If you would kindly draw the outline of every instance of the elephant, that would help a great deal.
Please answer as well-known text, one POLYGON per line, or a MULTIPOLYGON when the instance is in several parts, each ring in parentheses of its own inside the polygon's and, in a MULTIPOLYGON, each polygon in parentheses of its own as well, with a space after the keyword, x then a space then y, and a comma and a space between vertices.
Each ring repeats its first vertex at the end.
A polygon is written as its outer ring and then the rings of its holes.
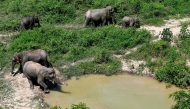
POLYGON ((21 27, 27 30, 30 29, 32 30, 35 25, 35 23, 37 23, 39 28, 40 27, 42 26, 40 25, 38 16, 27 16, 29 17, 25 17, 20 20, 20 23, 21 27))
POLYGON ((136 17, 134 18, 126 16, 125 15, 122 19, 122 27, 124 28, 129 27, 133 27, 140 28, 140 23, 139 18, 136 17))
POLYGON ((52 68, 48 68, 36 62, 30 61, 28 61, 24 64, 23 69, 23 73, 27 78, 30 85, 30 88, 33 89, 34 89, 34 84, 36 83, 41 86, 44 90, 45 93, 49 93, 48 85, 46 83, 47 80, 52 82, 53 84, 57 83, 55 84, 62 84, 58 79, 56 76, 55 70, 52 68))
POLYGON ((85 27, 86 27, 91 23, 89 22, 94 23, 95 27, 99 26, 103 26, 110 23, 110 22, 113 23, 115 22, 114 17, 114 8, 110 7, 112 6, 108 6, 105 8, 99 9, 89 10, 86 12, 85 17, 85 27), (111 22, 110 20, 111 18, 111 22))
POLYGON ((22 68, 27 61, 32 61, 37 62, 44 66, 48 67, 52 67, 52 64, 48 61, 47 57, 48 59, 48 56, 45 50, 38 49, 36 50, 31 50, 15 53, 14 54, 12 58, 12 68, 11 75, 15 76, 19 71, 21 72, 23 71, 22 68), (16 64, 20 64, 20 66, 18 70, 17 72, 16 70, 15 74, 13 71, 16 64))

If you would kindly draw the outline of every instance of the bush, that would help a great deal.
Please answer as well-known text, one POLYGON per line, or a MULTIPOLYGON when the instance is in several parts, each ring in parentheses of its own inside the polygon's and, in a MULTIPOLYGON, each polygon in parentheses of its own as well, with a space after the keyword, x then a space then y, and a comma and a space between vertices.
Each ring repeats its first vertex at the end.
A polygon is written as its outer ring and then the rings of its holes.
POLYGON ((161 39, 165 41, 170 42, 172 41, 173 35, 172 31, 170 31, 170 28, 164 28, 162 32, 160 33, 161 37, 161 39))
POLYGON ((180 30, 179 38, 183 39, 187 39, 185 38, 189 37, 190 33, 188 28, 187 30, 188 25, 183 25, 181 29, 180 30))
POLYGON ((104 63, 108 63, 110 60, 110 53, 108 51, 104 50, 97 52, 97 55, 96 53, 95 58, 93 62, 96 63, 100 64, 104 63))
POLYGON ((85 103, 80 102, 79 104, 73 104, 71 105, 71 109, 89 109, 91 108, 87 107, 85 103))
MULTIPOLYGON (((85 103, 80 102, 79 104, 72 104, 70 108, 71 109, 89 109, 91 108, 87 107, 85 103)), ((51 108, 49 109, 62 109, 62 108, 58 106, 55 106, 51 108)), ((68 109, 67 107, 66 109, 68 109)))
POLYGON ((171 98, 178 103, 176 103, 176 104, 171 107, 171 109, 189 109, 190 107, 190 90, 186 91, 182 90, 175 92, 169 95, 169 98, 171 98))
POLYGON ((188 87, 186 86, 190 85, 190 80, 188 78, 190 77, 189 72, 190 71, 189 67, 186 66, 186 59, 183 57, 182 57, 180 53, 174 50, 174 48, 172 48, 168 53, 167 57, 165 58, 167 58, 167 62, 162 66, 158 67, 158 71, 157 69, 156 74, 157 80, 162 81, 164 81, 168 83, 174 84, 179 87, 188 87))

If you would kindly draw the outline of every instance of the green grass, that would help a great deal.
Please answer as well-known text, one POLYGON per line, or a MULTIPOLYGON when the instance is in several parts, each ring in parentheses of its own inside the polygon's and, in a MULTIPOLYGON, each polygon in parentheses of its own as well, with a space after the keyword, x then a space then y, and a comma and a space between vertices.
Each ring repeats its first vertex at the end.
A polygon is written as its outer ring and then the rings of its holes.
POLYGON ((159 25, 157 26, 164 24, 163 19, 167 19, 171 16, 175 17, 176 16, 188 16, 190 11, 189 7, 190 3, 190 1, 178 0, 165 0, 160 2, 160 0, 147 0, 143 1, 139 0, 125 0, 127 1, 119 0, 116 1, 112 0, 106 0, 103 2, 100 0, 78 0, 62 1, 56 0, 52 1, 50 0, 44 1, 40 0, 13 0, 15 1, 7 0, 2 0, 0 6, 1 11, 0 14, 0 23, 1 21, 0 27, 0 31, 12 31, 15 25, 19 23, 19 21, 22 17, 35 15, 39 16, 42 26, 48 24, 65 24, 69 23, 76 24, 84 24, 84 15, 87 10, 101 8, 106 6, 109 5, 113 6, 117 11, 115 13, 116 21, 121 23, 121 19, 125 16, 135 16, 139 17, 142 25, 146 24, 151 25, 159 25))

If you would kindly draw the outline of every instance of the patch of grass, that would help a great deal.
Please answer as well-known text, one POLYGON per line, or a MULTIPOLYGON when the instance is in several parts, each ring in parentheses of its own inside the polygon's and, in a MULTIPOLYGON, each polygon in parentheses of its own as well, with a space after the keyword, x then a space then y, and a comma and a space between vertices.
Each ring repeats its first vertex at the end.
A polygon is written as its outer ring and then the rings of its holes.
POLYGON ((107 76, 118 73, 120 71, 121 67, 121 62, 117 60, 113 59, 110 59, 108 63, 96 64, 98 63, 90 62, 86 62, 78 63, 78 64, 74 66, 70 66, 67 68, 62 69, 63 74, 68 78, 72 77, 73 76, 81 76, 87 74, 100 74, 109 75, 107 76))

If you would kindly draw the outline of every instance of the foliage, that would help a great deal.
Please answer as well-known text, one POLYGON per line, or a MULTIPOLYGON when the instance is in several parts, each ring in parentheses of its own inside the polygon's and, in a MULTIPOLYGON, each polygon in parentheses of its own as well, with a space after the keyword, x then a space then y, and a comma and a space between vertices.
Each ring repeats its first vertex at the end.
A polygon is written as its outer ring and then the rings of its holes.
POLYGON ((161 37, 161 39, 165 41, 170 42, 172 41, 173 35, 172 30, 171 32, 170 28, 164 28, 162 32, 160 33, 161 37))
POLYGON ((3 44, 0 44, 0 57, 3 57, 1 58, 0 59, 0 72, 5 65, 6 65, 7 61, 7 57, 5 56, 8 52, 6 48, 3 44))
POLYGON ((188 50, 189 46, 189 40, 187 37, 187 40, 183 40, 181 44, 180 45, 181 48, 177 50, 175 47, 171 47, 167 41, 162 40, 155 42, 147 43, 140 45, 142 46, 138 48, 137 51, 132 53, 125 56, 126 59, 129 59, 134 58, 132 59, 146 60, 146 66, 150 68, 149 69, 155 73, 156 77, 156 79, 160 81, 164 81, 170 84, 175 84, 176 86, 183 87, 183 88, 189 86, 190 84, 190 82, 188 78, 190 77, 190 66, 189 68, 186 64, 186 58, 184 54, 185 52, 185 54, 190 51, 188 50), (153 58, 155 58, 154 62, 153 59, 153 58), (186 49, 186 53, 185 51, 186 49))
POLYGON ((189 45, 190 41, 190 37, 188 37, 183 40, 181 42, 178 46, 179 46, 180 51, 184 53, 186 55, 184 56, 190 57, 190 46, 189 45))
MULTIPOLYGON (((91 108, 87 107, 85 103, 80 102, 79 104, 72 104, 70 108, 71 109, 89 109, 91 108)), ((51 108, 49 109, 63 109, 59 106, 55 106, 51 108)), ((66 109, 68 109, 67 107, 66 109)))
POLYGON ((180 30, 179 38, 183 39, 187 39, 185 38, 189 37, 190 33, 188 27, 187 29, 188 25, 183 25, 181 29, 180 30))
POLYGON ((93 62, 100 64, 103 63, 108 63, 110 59, 110 53, 108 51, 104 50, 97 52, 95 58, 93 62))
POLYGON ((162 66, 158 67, 158 70, 156 72, 156 76, 159 81, 164 81, 168 83, 174 84, 180 87, 186 87, 188 86, 190 81, 189 81, 188 77, 189 79, 190 74, 188 73, 190 70, 188 66, 186 66, 186 59, 182 57, 180 52, 178 52, 173 48, 171 48, 166 57, 167 57, 167 62, 162 66))
POLYGON ((105 6, 110 5, 114 7, 116 11, 115 14, 116 20, 117 22, 121 22, 121 20, 124 16, 128 15, 129 16, 136 16, 140 18, 141 24, 145 24, 158 25, 163 24, 164 20, 162 19, 165 19, 171 16, 187 16, 189 11, 190 11, 189 7, 190 3, 189 1, 179 0, 163 0, 165 1, 159 0, 125 0, 127 1, 119 0, 116 1, 112 0, 107 0, 103 1, 99 0, 62 0, 64 1, 57 0, 51 1, 53 0, 45 0, 47 1, 39 0, 3 0, 0 2, 2 2, 0 6, 1 11, 0 22, 1 22, 0 27, 0 31, 9 31, 13 29, 19 22, 19 20, 23 17, 27 16, 38 15, 42 24, 42 26, 45 24, 63 24, 68 23, 83 24, 84 22, 84 15, 87 10, 92 9, 97 9, 107 7, 105 6))
POLYGON ((99 64, 92 62, 84 62, 78 63, 78 64, 74 66, 70 66, 67 68, 62 69, 63 75, 64 75, 68 78, 72 77, 73 76, 79 76, 87 74, 98 74, 111 75, 116 73, 120 71, 121 66, 121 62, 117 60, 113 59, 110 59, 108 63, 103 63, 99 64))
MULTIPOLYGON (((161 33, 161 41, 155 42, 150 42, 151 38, 151 34, 147 30, 131 28, 126 29, 118 28, 113 25, 94 28, 78 28, 75 24, 83 25, 85 12, 90 9, 98 9, 109 5, 113 6, 116 11, 114 15, 119 23, 125 15, 139 17, 142 25, 146 24, 155 25, 160 25, 167 19, 171 16, 177 17, 178 18, 182 16, 189 16, 190 7, 189 9, 190 1, 185 0, 125 0, 127 1, 119 0, 104 0, 106 1, 98 0, 62 0, 64 1, 56 0, 53 1, 49 0, 44 1, 42 0, 1 0, 0 9, 1 9, 0 16, 0 31, 6 31, 8 32, 12 31, 14 27, 19 25, 19 21, 22 17, 35 15, 39 16, 42 27, 27 31, 22 31, 12 37, 11 42, 8 47, 0 43, 0 57, 4 57, 0 59, 1 67, 9 66, 11 57, 13 53, 31 49, 43 49, 48 52, 50 59, 54 66, 61 67, 65 65, 69 66, 61 71, 63 74, 69 77, 92 73, 93 74, 101 74, 110 75, 118 72, 121 67, 121 62, 111 56, 114 53, 118 53, 121 51, 141 45, 137 50, 137 51, 125 56, 126 59, 133 58, 144 60, 146 60, 146 65, 141 65, 140 73, 145 66, 148 66, 151 70, 155 72, 156 76, 159 81, 164 81, 170 84, 174 84, 181 87, 185 87, 189 85, 190 70, 186 63, 186 58, 190 58, 190 45, 189 31, 186 24, 182 26, 179 37, 182 39, 176 47, 171 47, 168 42, 172 41, 173 35, 169 28, 165 28, 161 33), (78 29, 61 29, 63 28, 53 27, 58 24, 65 24, 67 23, 71 23, 78 29), (88 58, 92 58, 92 61, 82 61, 88 58), (73 62, 78 63, 72 66, 73 62)), ((177 106, 183 108, 186 104, 180 99, 177 106)), ((0 81, 0 86, 5 87, 6 86, 3 81, 0 81)), ((60 108, 59 106, 54 108, 60 108)))
POLYGON ((146 43, 142 44, 137 50, 137 51, 126 56, 127 60, 128 58, 132 58, 132 57, 136 59, 143 59, 145 60, 151 57, 160 58, 165 57, 168 52, 170 48, 169 44, 165 41, 161 40, 156 42, 146 43))
POLYGON ((54 64, 57 60, 64 59, 64 61, 75 61, 79 59, 82 59, 88 56, 95 56, 97 52, 98 48, 113 50, 117 50, 119 48, 121 49, 130 48, 135 46, 149 41, 151 37, 150 33, 144 30, 142 30, 138 31, 132 28, 130 29, 124 29, 116 28, 112 26, 108 26, 100 28, 93 29, 89 28, 84 30, 63 30, 60 28, 53 28, 48 25, 40 28, 37 28, 31 31, 24 31, 20 33, 13 37, 12 38, 12 42, 9 49, 12 53, 14 52, 18 52, 31 49, 43 49, 47 51, 50 56, 51 60, 54 64), (95 46, 95 49, 88 49, 90 48, 94 48, 95 46))
POLYGON ((57 106, 53 106, 55 107, 51 107, 50 109, 61 109, 61 107, 57 106))
POLYGON ((73 104, 71 105, 71 109, 89 109, 91 108, 87 107, 85 103, 80 102, 79 104, 73 104))
POLYGON ((182 90, 175 92, 169 95, 169 98, 171 98, 178 103, 176 103, 176 104, 171 107, 171 109, 189 109, 190 107, 190 90, 186 91, 182 90))

